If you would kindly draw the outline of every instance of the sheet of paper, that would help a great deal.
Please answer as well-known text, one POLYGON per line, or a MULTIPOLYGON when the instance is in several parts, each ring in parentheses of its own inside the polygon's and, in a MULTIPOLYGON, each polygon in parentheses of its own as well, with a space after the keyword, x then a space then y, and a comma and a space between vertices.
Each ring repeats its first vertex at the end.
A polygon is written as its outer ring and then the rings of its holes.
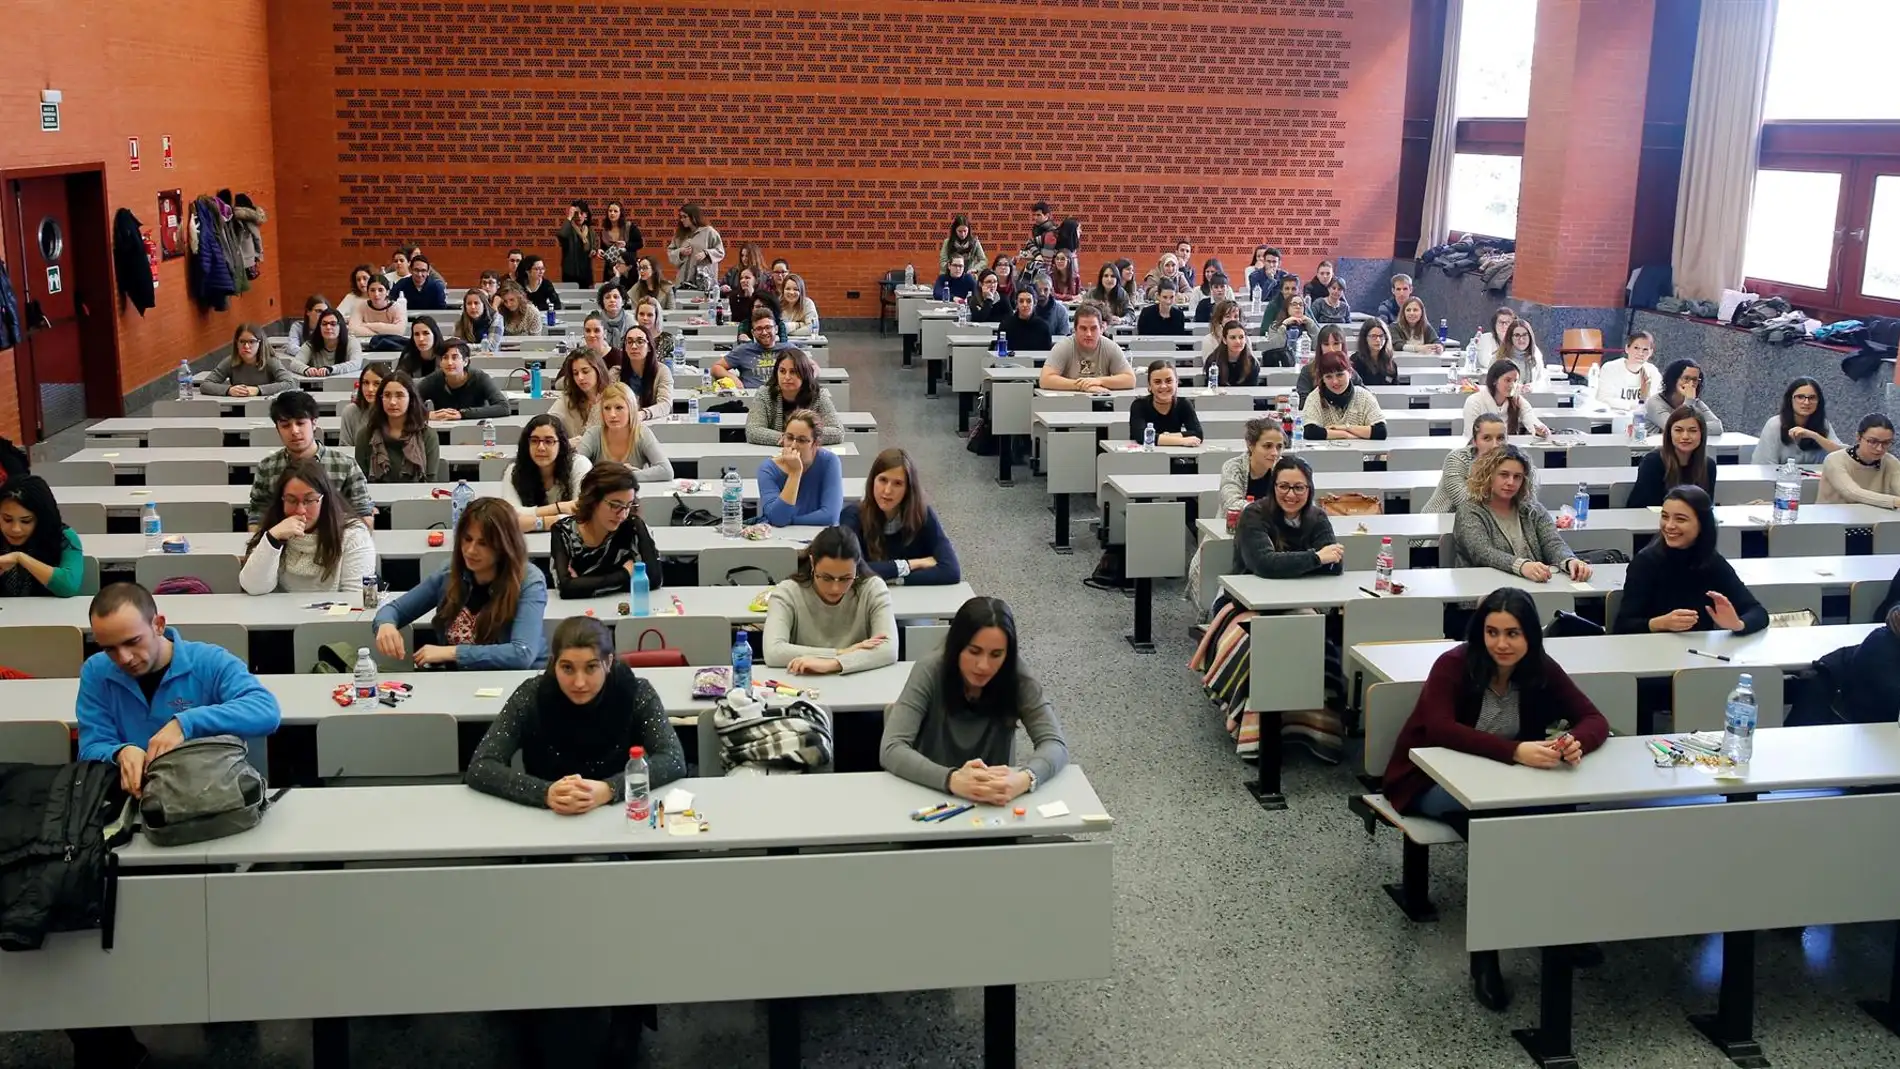
POLYGON ((121 456, 120 452, 113 451, 111 452, 105 452, 100 455, 106 459, 115 459, 121 456))
POLYGON ((474 696, 478 698, 497 698, 503 695, 503 689, 498 687, 490 687, 488 688, 479 688, 474 692, 474 696))
POLYGON ((1037 814, 1046 819, 1054 818, 1068 815, 1070 811, 1066 803, 1062 801, 1057 801, 1038 806, 1037 814))
POLYGON ((661 799, 661 803, 669 813, 682 813, 691 808, 695 796, 690 792, 680 788, 673 788, 661 799))
POLYGON ((1570 583, 1570 588, 1575 591, 1591 592, 1595 589, 1587 582, 1576 582, 1574 581, 1570 583))
POLYGON ((327 615, 334 616, 338 616, 347 615, 358 610, 353 607, 346 604, 333 604, 327 607, 327 615))

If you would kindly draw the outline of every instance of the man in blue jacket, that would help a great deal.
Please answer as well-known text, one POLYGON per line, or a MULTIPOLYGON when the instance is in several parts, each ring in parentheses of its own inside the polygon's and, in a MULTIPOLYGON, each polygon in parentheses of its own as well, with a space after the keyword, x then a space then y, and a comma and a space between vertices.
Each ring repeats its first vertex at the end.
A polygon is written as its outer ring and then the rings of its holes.
POLYGON ((390 301, 406 301, 406 306, 410 311, 449 309, 446 285, 442 280, 431 275, 431 266, 429 260, 419 252, 409 259, 407 276, 396 281, 390 292, 390 301))
POLYGON ((183 640, 167 626, 151 594, 137 583, 115 583, 103 589, 90 603, 89 616, 94 638, 101 651, 87 659, 82 669, 77 707, 81 760, 115 762, 125 791, 140 796, 146 763, 188 739, 224 734, 250 738, 272 734, 282 718, 277 700, 238 658, 219 646, 183 640))

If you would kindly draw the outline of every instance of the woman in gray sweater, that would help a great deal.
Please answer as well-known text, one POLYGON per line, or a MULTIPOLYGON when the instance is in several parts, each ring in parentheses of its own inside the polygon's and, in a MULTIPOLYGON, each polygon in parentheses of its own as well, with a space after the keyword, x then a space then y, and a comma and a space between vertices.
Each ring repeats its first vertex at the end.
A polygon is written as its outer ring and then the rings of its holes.
POLYGON ((1056 776, 1067 765, 1068 753, 1058 720, 1038 681, 1021 666, 1016 627, 1009 606, 998 598, 976 597, 965 602, 951 622, 942 654, 917 663, 897 701, 886 710, 880 758, 883 768, 904 779, 978 803, 1004 805, 1056 776), (1011 763, 1013 736, 1019 722, 1027 732, 1034 750, 1020 766, 1011 763))
POLYGON ((1694 359, 1682 358, 1671 362, 1663 371, 1661 390, 1649 398, 1644 407, 1644 414, 1651 426, 1653 433, 1667 424, 1671 413, 1678 407, 1689 407, 1701 416, 1708 436, 1717 437, 1724 433, 1724 424, 1701 398, 1701 393, 1706 385, 1703 371, 1694 359))
POLYGON ((1305 461, 1295 456, 1282 456, 1269 471, 1270 494, 1248 506, 1240 517, 1235 536, 1237 558, 1242 567, 1256 576, 1272 579, 1290 579, 1312 574, 1339 574, 1343 567, 1344 547, 1337 542, 1329 518, 1318 505, 1312 471, 1305 461))
POLYGON ((768 596, 762 648, 767 666, 783 667, 796 674, 855 673, 897 662, 896 624, 886 583, 864 567, 862 548, 856 536, 850 530, 833 525, 817 534, 800 560, 798 574, 776 585, 768 596))
POLYGON ((1521 449, 1507 443, 1487 452, 1474 464, 1467 487, 1467 501, 1457 509, 1452 541, 1453 566, 1491 567, 1541 584, 1560 571, 1579 582, 1589 579, 1591 566, 1579 559, 1558 534, 1553 519, 1529 489, 1528 474, 1532 465, 1521 449))
POLYGON ((232 342, 232 353, 198 381, 198 389, 206 395, 243 397, 272 395, 298 387, 297 378, 266 350, 262 331, 253 324, 243 322, 235 330, 232 342))

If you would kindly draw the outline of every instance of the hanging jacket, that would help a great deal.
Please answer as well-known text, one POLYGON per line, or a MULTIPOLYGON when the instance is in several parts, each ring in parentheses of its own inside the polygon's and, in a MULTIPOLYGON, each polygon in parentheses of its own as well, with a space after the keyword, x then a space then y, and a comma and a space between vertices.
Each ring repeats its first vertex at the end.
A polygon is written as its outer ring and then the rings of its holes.
POLYGON ((215 199, 207 196, 196 198, 191 209, 190 239, 193 291, 200 304, 214 311, 226 311, 230 298, 238 293, 237 283, 221 238, 219 206, 215 199))
POLYGON ((232 214, 236 238, 236 259, 246 281, 260 278, 264 253, 260 226, 268 220, 265 210, 252 204, 246 195, 240 194, 232 214))
POLYGON ((0 260, 0 350, 4 350, 14 348, 22 335, 21 320, 16 297, 5 262, 0 260))
POLYGON ((122 295, 143 316, 146 310, 155 305, 155 287, 141 229, 141 223, 129 209, 123 207, 115 211, 113 225, 113 256, 116 282, 122 295))
POLYGON ((113 850, 131 838, 132 829, 127 796, 119 786, 119 768, 110 762, 81 762, 60 766, 0 764, 0 951, 40 949, 47 933, 101 928, 103 949, 111 950, 117 867, 113 850))

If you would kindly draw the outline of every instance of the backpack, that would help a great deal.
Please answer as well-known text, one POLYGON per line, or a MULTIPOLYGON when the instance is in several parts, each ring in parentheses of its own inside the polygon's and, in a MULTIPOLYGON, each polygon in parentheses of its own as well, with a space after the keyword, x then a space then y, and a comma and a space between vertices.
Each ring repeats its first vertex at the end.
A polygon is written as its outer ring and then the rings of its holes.
POLYGON ((1764 325, 1773 319, 1789 312, 1792 308, 1785 297, 1773 296, 1755 301, 1745 301, 1738 305, 1731 318, 1732 325, 1747 328, 1752 328, 1764 325))
POLYGON ((338 674, 353 675, 355 670, 356 647, 347 642, 339 641, 320 645, 316 652, 316 660, 307 671, 313 674, 338 674))
POLYGON ((59 766, 0 764, 0 868, 0 951, 39 950, 47 933, 101 929, 102 949, 112 950, 117 874, 116 848, 132 838, 129 798, 120 788, 118 766, 108 762, 80 762, 59 766))
POLYGON ((186 595, 209 594, 214 593, 206 582, 197 577, 186 576, 163 579, 150 591, 155 595, 186 595))
POLYGON ((228 734, 186 740, 148 762, 140 811, 146 837, 156 846, 180 846, 229 836, 258 825, 271 800, 266 798, 266 778, 251 764, 244 740, 228 734))
POLYGON ((680 494, 676 492, 672 495, 676 503, 671 517, 672 525, 678 527, 704 527, 719 526, 721 517, 710 510, 688 506, 684 501, 680 494))

